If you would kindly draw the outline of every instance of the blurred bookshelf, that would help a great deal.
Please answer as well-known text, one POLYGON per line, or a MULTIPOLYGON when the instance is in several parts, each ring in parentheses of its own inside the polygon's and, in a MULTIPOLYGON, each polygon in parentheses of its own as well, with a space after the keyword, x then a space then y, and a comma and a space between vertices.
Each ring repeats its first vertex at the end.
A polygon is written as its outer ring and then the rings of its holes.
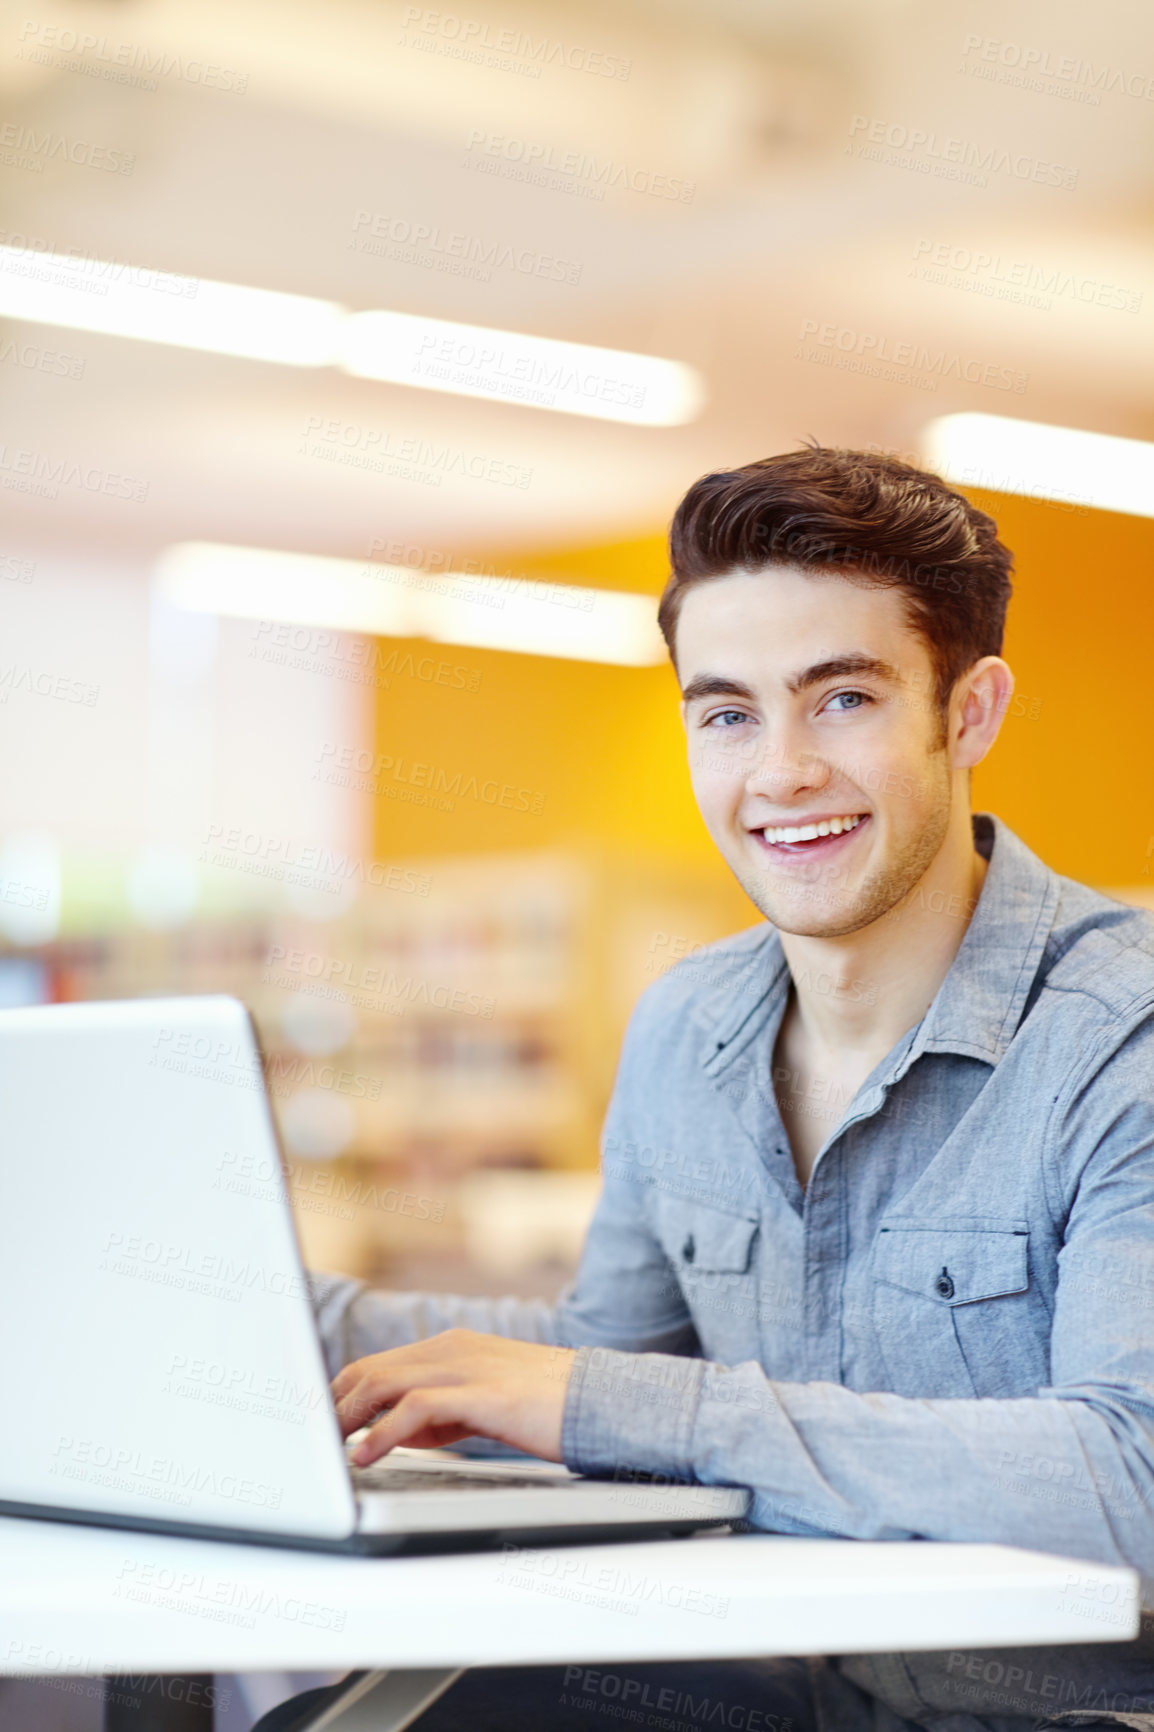
POLYGON ((572 1272, 596 1195, 599 1134, 627 1018, 641 991, 684 954, 757 918, 737 886, 715 866, 592 849, 408 860, 374 873, 334 918, 319 919, 290 909, 270 886, 267 905, 204 915, 158 931, 127 919, 0 951, 0 998, 9 1003, 228 992, 248 1004, 259 1032, 304 1255, 309 1266, 349 1272, 388 1286, 552 1294, 572 1272))

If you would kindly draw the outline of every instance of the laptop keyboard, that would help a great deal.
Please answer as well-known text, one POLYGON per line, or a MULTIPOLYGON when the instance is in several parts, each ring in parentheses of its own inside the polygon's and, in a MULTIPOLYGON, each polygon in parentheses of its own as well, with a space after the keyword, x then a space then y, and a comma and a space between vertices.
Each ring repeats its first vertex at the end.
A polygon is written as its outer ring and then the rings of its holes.
POLYGON ((391 1492, 469 1490, 498 1488, 515 1489, 555 1485, 556 1481, 525 1475, 472 1473, 447 1470, 398 1468, 385 1463, 352 1468, 354 1484, 358 1489, 391 1492))

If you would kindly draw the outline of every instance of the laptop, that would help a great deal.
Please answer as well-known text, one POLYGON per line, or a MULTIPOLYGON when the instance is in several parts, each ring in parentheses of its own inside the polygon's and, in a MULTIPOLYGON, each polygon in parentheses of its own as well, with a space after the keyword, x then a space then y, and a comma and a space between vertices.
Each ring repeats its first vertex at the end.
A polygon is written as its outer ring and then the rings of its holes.
POLYGON ((678 1533, 741 1520, 751 1500, 746 1489, 589 1478, 537 1460, 468 1460, 459 1452, 398 1449, 367 1469, 352 1468, 340 1435, 296 1236, 255 1028, 243 1003, 215 996, 41 1006, 0 1011, 0 1120, 4 1139, 0 1266, 4 1328, 0 1335, 0 1386, 8 1393, 0 1446, 0 1512, 283 1546, 374 1552, 678 1533))

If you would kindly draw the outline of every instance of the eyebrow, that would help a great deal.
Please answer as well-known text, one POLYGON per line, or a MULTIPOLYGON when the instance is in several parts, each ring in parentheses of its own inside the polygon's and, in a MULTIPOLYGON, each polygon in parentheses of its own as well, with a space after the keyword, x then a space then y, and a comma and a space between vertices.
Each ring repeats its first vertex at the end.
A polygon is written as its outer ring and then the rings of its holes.
MULTIPOLYGON (((901 673, 893 664, 855 650, 843 655, 828 656, 826 662, 815 662, 797 674, 787 675, 784 688, 795 697, 812 686, 819 686, 829 679, 879 679, 892 687, 901 685, 901 673)), ((685 703, 694 703, 701 698, 745 698, 749 704, 755 702, 755 692, 740 679, 731 679, 725 674, 698 674, 681 694, 685 703)))
MULTIPOLYGON (((793 695, 831 679, 846 677, 871 678, 893 685, 901 684, 901 673, 892 663, 858 652, 850 652, 814 664, 785 679, 786 688, 793 695)), ((743 682, 727 676, 705 674, 697 676, 686 685, 682 693, 683 701, 688 703, 712 697, 737 696, 751 703, 757 700, 754 691, 743 682)))

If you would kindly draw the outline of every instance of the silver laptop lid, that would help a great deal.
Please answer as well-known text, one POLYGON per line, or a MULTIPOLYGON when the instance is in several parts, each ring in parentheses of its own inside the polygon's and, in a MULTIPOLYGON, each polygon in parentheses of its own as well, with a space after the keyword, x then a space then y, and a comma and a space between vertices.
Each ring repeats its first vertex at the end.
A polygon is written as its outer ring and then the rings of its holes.
POLYGON ((3 1203, 0 1207, 0 1371, 7 1413, 0 1431, 0 1500, 139 1518, 332 1539, 354 1531, 355 1505, 308 1298, 252 1024, 244 1005, 228 997, 204 997, 38 1007, 0 1012, 0 1123, 3 1203))

